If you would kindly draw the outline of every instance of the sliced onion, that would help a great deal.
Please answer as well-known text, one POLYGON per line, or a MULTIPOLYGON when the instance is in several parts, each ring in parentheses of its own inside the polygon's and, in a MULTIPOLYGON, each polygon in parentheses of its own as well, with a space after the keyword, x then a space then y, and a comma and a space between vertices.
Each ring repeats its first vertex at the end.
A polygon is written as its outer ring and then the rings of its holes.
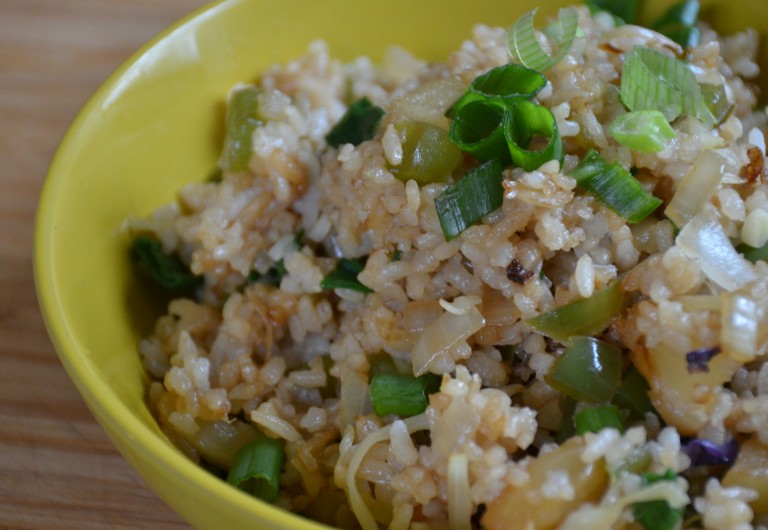
POLYGON ((758 340, 758 323, 759 309, 757 304, 753 299, 739 294, 724 293, 720 296, 722 300, 721 307, 721 350, 735 360, 741 362, 749 362, 755 358, 758 340))
MULTIPOLYGON (((346 486, 349 503, 363 530, 380 530, 376 520, 364 501, 357 485, 356 474, 369 450, 376 444, 390 439, 391 424, 383 428, 371 433, 355 448, 346 471, 346 486)), ((420 431, 429 429, 429 423, 426 413, 403 420, 409 434, 420 431)))
POLYGON ((711 209, 707 208, 691 219, 680 232, 677 239, 677 244, 688 257, 698 260, 703 273, 713 282, 725 290, 731 292, 756 279, 756 273, 752 265, 741 255, 737 252, 714 213, 711 209))
POLYGON ((449 530, 471 530, 472 502, 470 493, 469 470, 469 464, 467 455, 462 453, 455 453, 450 455, 448 463, 448 508, 449 530))
POLYGON ((429 371, 439 372, 437 368, 455 360, 449 357, 456 349, 465 350, 469 347, 465 341, 484 326, 485 320, 474 304, 478 303, 480 299, 476 297, 457 297, 450 306, 460 309, 460 315, 447 311, 426 327, 415 343, 412 353, 413 374, 419 376, 429 371))
POLYGON ((342 432, 346 426, 353 425, 357 417, 368 413, 372 411, 372 404, 370 394, 370 390, 368 382, 362 374, 354 371, 350 371, 342 375, 340 388, 339 423, 342 432))
POLYGON ((678 227, 682 227, 695 216, 699 213, 715 192, 725 171, 725 161, 715 151, 707 150, 700 155, 690 170, 679 183, 676 192, 665 211, 665 215, 678 227))

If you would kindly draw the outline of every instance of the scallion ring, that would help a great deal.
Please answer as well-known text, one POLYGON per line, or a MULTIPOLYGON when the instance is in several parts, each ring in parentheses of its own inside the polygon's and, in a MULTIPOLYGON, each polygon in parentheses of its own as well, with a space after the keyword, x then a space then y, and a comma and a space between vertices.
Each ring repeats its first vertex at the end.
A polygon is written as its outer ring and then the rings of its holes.
POLYGON ((533 19, 537 10, 533 10, 520 17, 514 25, 507 31, 508 47, 510 54, 526 67, 542 72, 547 70, 558 63, 566 56, 572 45, 578 31, 578 12, 572 6, 559 10, 559 25, 556 29, 555 49, 552 55, 547 54, 540 45, 533 24, 533 19))
POLYGON ((652 110, 640 110, 624 114, 615 119, 609 127, 609 131, 617 142, 633 150, 648 153, 661 152, 666 146, 668 141, 676 137, 675 133, 666 118, 660 111, 652 110))
POLYGON ((508 103, 522 99, 531 99, 547 85, 547 79, 537 71, 518 64, 510 63, 490 70, 474 79, 466 93, 450 107, 445 115, 451 118, 455 117, 459 110, 470 103, 476 101, 487 101, 491 100, 506 107, 508 103))
POLYGON ((502 126, 505 116, 505 108, 492 100, 480 100, 471 102, 461 107, 455 115, 450 127, 450 140, 462 150, 471 154, 479 160, 485 161, 495 158, 501 158, 505 164, 511 161, 510 155, 502 126))
POLYGON ((227 482, 265 501, 272 502, 277 498, 279 491, 279 480, 285 457, 285 451, 283 445, 279 440, 263 437, 243 446, 237 453, 227 476, 227 482))
POLYGON ((527 171, 534 171, 550 160, 558 160, 562 166, 564 155, 564 146, 559 134, 556 120, 550 109, 525 100, 514 102, 508 109, 504 122, 504 134, 513 164, 527 171), (536 146, 540 137, 548 143, 540 149, 528 149, 536 146))

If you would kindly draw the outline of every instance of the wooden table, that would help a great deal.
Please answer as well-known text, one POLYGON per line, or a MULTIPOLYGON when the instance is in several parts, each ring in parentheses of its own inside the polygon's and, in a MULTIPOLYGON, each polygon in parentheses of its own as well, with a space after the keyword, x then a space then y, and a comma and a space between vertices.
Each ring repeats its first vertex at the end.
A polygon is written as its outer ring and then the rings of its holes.
POLYGON ((80 107, 108 75, 140 45, 177 18, 204 4, 204 0, 0 0, 0 528, 59 529, 189 528, 146 485, 117 452, 93 418, 62 367, 47 336, 36 301, 32 271, 34 214, 47 167, 62 135, 80 107))

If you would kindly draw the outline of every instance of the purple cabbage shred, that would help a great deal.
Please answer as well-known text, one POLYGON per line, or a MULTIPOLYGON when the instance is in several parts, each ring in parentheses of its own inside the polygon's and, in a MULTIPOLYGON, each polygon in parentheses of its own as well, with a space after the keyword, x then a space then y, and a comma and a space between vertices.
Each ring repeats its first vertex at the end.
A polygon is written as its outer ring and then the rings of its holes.
POLYGON ((691 458, 691 467, 702 466, 725 465, 732 465, 737 457, 739 450, 739 445, 737 441, 733 439, 721 445, 706 439, 693 438, 684 442, 681 449, 685 453, 691 458))
POLYGON ((689 373, 705 373, 709 371, 709 363, 712 358, 721 352, 720 346, 716 346, 712 348, 704 348, 691 351, 686 354, 687 368, 689 373))

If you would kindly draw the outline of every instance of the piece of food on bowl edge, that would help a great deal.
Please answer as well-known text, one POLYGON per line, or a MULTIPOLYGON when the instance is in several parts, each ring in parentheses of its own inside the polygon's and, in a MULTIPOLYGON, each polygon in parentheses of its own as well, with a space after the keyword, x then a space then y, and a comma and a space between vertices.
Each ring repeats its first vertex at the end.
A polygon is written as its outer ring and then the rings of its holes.
POLYGON ((380 66, 365 58, 346 63, 333 59, 321 40, 295 61, 266 70, 256 84, 237 84, 228 95, 221 163, 209 180, 184 186, 175 202, 125 224, 134 238, 130 259, 174 298, 138 350, 151 378, 148 401, 164 433, 185 455, 238 488, 292 512, 339 528, 450 529, 746 528, 768 522, 768 198, 764 110, 756 110, 757 35, 753 30, 723 37, 698 20, 698 2, 677 3, 649 27, 636 26, 636 3, 596 1, 563 9, 549 22, 528 12, 509 28, 481 26, 443 63, 426 62, 394 47, 380 66))

